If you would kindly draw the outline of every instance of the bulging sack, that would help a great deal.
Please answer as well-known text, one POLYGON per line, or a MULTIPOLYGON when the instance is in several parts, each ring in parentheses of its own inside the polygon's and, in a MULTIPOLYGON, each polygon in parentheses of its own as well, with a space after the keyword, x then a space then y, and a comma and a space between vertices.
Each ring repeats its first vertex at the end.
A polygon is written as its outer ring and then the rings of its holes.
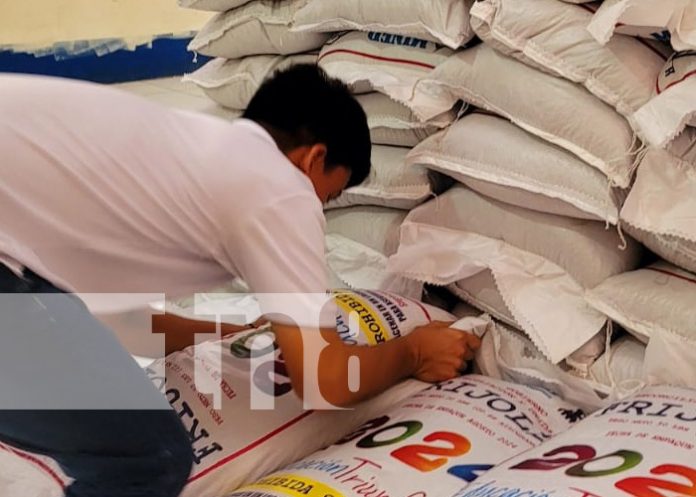
POLYGON ((635 182, 621 212, 621 218, 626 224, 626 229, 634 237, 660 256, 670 262, 692 272, 696 272, 696 198, 696 164, 685 161, 663 150, 650 149, 641 163, 635 182))
POLYGON ((666 45, 626 36, 616 36, 605 45, 600 44, 586 29, 592 18, 592 11, 580 6, 565 5, 557 0, 485 0, 476 3, 472 8, 472 25, 479 37, 498 50, 537 68, 580 84, 593 94, 628 118, 651 98, 656 78, 672 50, 666 45))
POLYGON ((183 77, 183 81, 192 82, 202 89, 212 100, 224 107, 237 110, 244 110, 264 80, 278 70, 297 64, 308 63, 315 64, 318 56, 310 54, 288 56, 259 55, 236 60, 229 60, 218 58, 212 60, 196 71, 183 77))
POLYGON ((398 8, 394 8, 394 3, 388 0, 311 0, 296 14, 294 30, 301 31, 333 32, 354 30, 379 32, 398 36, 401 44, 407 38, 414 37, 436 42, 455 48, 463 45, 474 37, 469 24, 469 9, 474 0, 408 0, 399 3, 398 8))
POLYGON ((346 207, 353 205, 374 205, 409 210, 420 204, 433 194, 432 184, 426 168, 420 167, 411 167, 406 164, 406 156, 409 152, 409 148, 378 145, 372 145, 372 166, 368 178, 361 184, 347 189, 337 198, 327 203, 327 208, 346 207))
POLYGON ((505 117, 529 132, 569 151, 601 171, 613 185, 623 188, 630 186, 636 150, 636 140, 628 121, 611 107, 597 98, 580 85, 545 73, 497 52, 485 44, 458 52, 420 80, 408 105, 419 108, 419 102, 428 101, 429 109, 421 109, 420 115, 427 117, 431 113, 438 113, 449 109, 460 99, 505 117), (445 103, 438 109, 437 103, 445 103))
POLYGON ((474 482, 451 495, 458 497, 474 497, 512 495, 541 497, 546 496, 596 496, 633 497, 684 496, 692 494, 696 479, 696 468, 693 462, 696 455, 696 445, 693 439, 693 423, 696 419, 696 394, 695 390, 663 386, 646 388, 630 397, 607 406, 546 443, 511 459, 490 471, 474 482))
POLYGON ((495 324, 483 337, 481 346, 476 355, 475 362, 478 371, 487 376, 550 392, 562 399, 577 406, 586 412, 592 412, 607 405, 610 399, 619 398, 618 392, 610 386, 599 384, 568 371, 562 366, 551 363, 537 347, 522 333, 499 323, 495 324))
POLYGON ((253 55, 285 55, 306 52, 320 48, 329 38, 328 34, 306 32, 300 33, 290 31, 290 26, 297 11, 305 4, 307 0, 290 0, 279 3, 272 0, 255 0, 241 7, 214 16, 196 35, 189 45, 187 49, 212 57, 221 57, 229 59, 237 59, 253 55))
POLYGON ((513 328, 520 329, 521 325, 516 321, 499 290, 492 272, 490 269, 486 269, 467 278, 461 279, 447 286, 448 290, 463 301, 471 305, 485 313, 513 328))
POLYGON ((421 298, 423 293, 423 284, 391 274, 387 271, 388 260, 387 256, 371 248, 353 240, 337 234, 327 234, 326 239, 326 254, 331 286, 335 288, 363 289, 388 291, 407 297, 417 299, 421 298))
POLYGON ((331 209, 325 213, 326 218, 327 264, 340 283, 334 287, 346 287, 356 289, 370 289, 391 291, 397 294, 413 298, 420 298, 423 290, 421 283, 394 275, 387 271, 388 256, 396 252, 398 245, 399 229, 408 212, 389 208, 370 206, 352 206, 354 207, 331 209))
POLYGON ((564 431, 584 415, 582 411, 548 393, 476 375, 469 375, 431 386, 411 396, 393 409, 387 410, 343 438, 335 445, 312 455, 233 493, 228 497, 286 497, 290 495, 329 496, 388 495, 393 496, 430 497, 446 495, 467 482, 472 481, 502 461, 564 431))
POLYGON ((663 0, 659 2, 648 0, 605 0, 600 6, 588 27, 588 31, 601 43, 606 43, 615 32, 636 36, 649 37, 661 40, 671 41, 673 48, 678 51, 696 48, 696 5, 690 0, 663 0))
POLYGON ((616 387, 626 390, 640 382, 644 382, 644 366, 646 351, 646 345, 630 335, 624 335, 611 344, 610 350, 597 359, 590 369, 590 377, 592 381, 610 387, 616 387))
MULTIPOLYGON (((524 335, 523 326, 516 320, 498 288, 493 272, 488 268, 470 277, 458 281, 448 286, 448 290, 468 304, 491 316, 520 334, 524 335)), ((605 350, 606 333, 604 329, 595 335, 565 358, 563 365, 573 370, 575 374, 584 377, 590 376, 590 368, 605 350)))
POLYGON ((428 139, 413 149, 407 157, 407 163, 416 166, 424 166, 449 176, 486 196, 513 205, 547 213, 582 219, 604 220, 613 224, 617 223, 620 204, 626 193, 608 190, 605 176, 572 154, 529 133, 500 117, 478 113, 465 116, 449 128, 428 139))
POLYGON ((664 148, 685 130, 687 125, 696 126, 696 104, 693 97, 696 91, 696 49, 691 51, 677 52, 671 56, 660 73, 656 81, 654 98, 637 110, 633 117, 641 133, 650 144, 658 148, 664 148))
POLYGON ((355 241, 387 256, 394 254, 398 248, 400 227, 408 213, 402 210, 373 206, 354 206, 347 208, 332 209, 325 212, 327 234, 338 234, 355 241))
POLYGON ((47 457, 26 452, 11 446, 0 443, 0 494, 4 497, 63 497, 67 487, 72 481, 55 461, 47 457))
POLYGON ((640 246, 629 238, 626 250, 619 249, 620 239, 614 231, 606 230, 604 223, 566 218, 519 208, 485 198, 462 186, 457 185, 442 195, 412 211, 402 226, 399 250, 390 260, 390 270, 405 277, 440 285, 448 285, 488 270, 492 273, 496 287, 515 321, 552 362, 559 362, 582 346, 601 330, 606 320, 604 316, 588 306, 584 298, 585 289, 593 287, 611 276, 635 268, 640 260, 640 246))
POLYGON ((664 261, 660 261, 642 269, 618 275, 608 279, 587 294, 587 301, 594 307, 605 314, 646 344, 656 335, 676 334, 696 344, 696 275, 682 270, 664 261))
POLYGON ((386 95, 378 92, 374 92, 366 94, 358 95, 357 99, 363 108, 367 116, 372 144, 406 147, 413 147, 441 129, 450 125, 455 119, 454 112, 448 112, 428 121, 422 121, 415 116, 412 111, 402 104, 393 100, 386 95))
POLYGON ((453 50, 423 39, 373 32, 350 32, 337 35, 324 45, 319 56, 319 64, 328 74, 341 80, 350 85, 354 93, 364 93, 376 90, 405 105, 421 120, 428 120, 450 111, 456 102, 438 100, 437 96, 419 100, 412 104, 416 82, 454 54, 453 50), (422 115, 422 109, 429 109, 434 105, 439 110, 426 116, 422 115))
MULTIPOLYGON (((312 411, 304 409, 302 401, 294 395, 285 366, 273 334, 268 327, 227 336, 219 341, 207 342, 155 361, 146 371, 154 383, 168 399, 190 433, 194 454, 194 466, 183 496, 217 497, 280 467, 333 443, 358 425, 383 412, 406 396, 422 389, 424 384, 415 380, 409 380, 354 409, 333 411, 312 411), (216 396, 221 404, 215 406, 216 396)), ((339 291, 335 293, 337 332, 346 343, 362 345, 376 345, 409 333, 416 327, 434 320, 453 320, 450 314, 417 301, 384 292, 366 291, 339 291), (355 319, 357 326, 351 326, 351 319, 355 319)))

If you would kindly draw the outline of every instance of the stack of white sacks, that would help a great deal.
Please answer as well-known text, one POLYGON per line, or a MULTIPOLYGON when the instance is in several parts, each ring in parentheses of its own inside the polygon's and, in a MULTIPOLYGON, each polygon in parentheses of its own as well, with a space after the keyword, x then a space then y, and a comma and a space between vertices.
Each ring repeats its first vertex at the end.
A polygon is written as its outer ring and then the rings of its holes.
POLYGON ((269 0, 181 0, 182 6, 223 11, 212 19, 189 45, 191 50, 217 58, 184 79, 197 83, 216 102, 230 109, 242 111, 262 81, 276 70, 293 63, 316 62, 331 75, 347 82, 368 114, 373 144, 373 171, 365 183, 349 190, 327 208, 327 250, 336 285, 357 288, 389 288, 405 295, 420 296, 421 285, 386 277, 386 257, 394 253, 398 244, 399 228, 408 211, 442 189, 437 177, 424 167, 406 167, 407 152, 426 138, 454 121, 455 113, 451 107, 425 121, 399 102, 407 100, 416 81, 454 54, 454 50, 472 38, 466 2, 455 0, 432 2, 409 2, 395 12, 392 2, 295 0, 276 2, 269 0))
POLYGON ((183 79, 193 82, 202 88, 210 98, 224 107, 238 111, 244 110, 260 83, 275 70, 294 63, 316 62, 316 52, 329 38, 322 34, 290 32, 290 28, 294 15, 305 2, 301 0, 291 0, 280 2, 268 0, 180 0, 181 7, 219 12, 201 30, 189 45, 189 49, 198 53, 215 58, 193 74, 188 75, 183 79))
POLYGON ((674 0, 662 3, 658 16, 648 0, 607 0, 603 4, 560 0, 414 0, 398 4, 383 0, 288 0, 284 2, 225 0, 180 0, 188 7, 224 10, 191 43, 192 50, 220 57, 187 78, 203 87, 213 99, 228 107, 242 109, 262 80, 284 64, 312 60, 350 85, 367 112, 373 141, 373 174, 327 208, 327 252, 338 283, 357 288, 385 288, 416 296, 422 282, 446 286, 457 296, 527 336, 549 362, 610 387, 636 376, 648 381, 653 367, 634 373, 644 361, 645 344, 658 328, 688 341, 696 310, 696 244, 696 171, 689 161, 696 162, 695 129, 688 126, 696 112, 693 71, 696 26, 693 2, 674 0), (599 360, 612 336, 610 318, 630 332, 599 360), (459 183, 441 196, 428 171, 448 176, 459 183), (637 240, 664 259, 645 269, 643 248, 637 240), (462 101, 479 109, 454 122, 462 101), (384 271, 386 258, 391 255, 390 276, 384 271), (469 43, 476 34, 484 44, 469 43), (626 375, 615 369, 625 363, 626 375), (290 55, 320 49, 312 54, 290 55))
POLYGON ((548 360, 605 385, 609 391, 646 382, 692 384, 696 314, 696 209, 696 130, 686 126, 696 110, 696 91, 688 92, 691 52, 672 53, 694 33, 688 17, 696 12, 693 2, 677 2, 684 8, 664 15, 665 23, 651 29, 622 27, 624 33, 598 41, 595 30, 602 16, 635 12, 627 7, 650 1, 606 1, 595 15, 597 5, 576 5, 558 0, 480 0, 471 9, 471 26, 484 43, 458 52, 416 84, 410 103, 426 118, 461 99, 486 111, 467 115, 448 129, 419 145, 409 156, 408 162, 440 171, 463 183, 409 214, 403 225, 399 252, 391 261, 391 268, 403 276, 448 286, 458 296, 525 334, 548 360), (600 359, 606 336, 601 331, 610 318, 629 331, 600 359), (624 230, 665 260, 641 269, 641 247, 624 230), (679 46, 664 42, 670 31, 678 34, 679 46))
MULTIPOLYGON (((694 489, 673 479, 695 482, 693 431, 696 376, 696 151, 696 97, 692 49, 696 48, 696 1, 690 0, 611 0, 600 5, 574 0, 287 0, 179 0, 184 6, 220 12, 191 43, 192 50, 218 57, 189 77, 221 105, 242 111, 263 79, 285 64, 315 60, 332 75, 349 82, 367 111, 373 143, 373 175, 328 207, 328 255, 338 286, 383 287, 418 296, 422 281, 446 287, 463 301, 450 313, 407 298, 374 290, 337 293, 339 333, 345 342, 372 345, 401 336, 430 321, 475 315, 469 304, 493 316, 499 323, 471 317, 459 326, 484 335, 476 363, 483 376, 469 375, 431 386, 410 379, 352 411, 309 411, 293 396, 284 362, 271 330, 263 327, 185 350, 154 362, 147 371, 190 431, 196 461, 183 496, 212 497, 363 496, 604 495, 657 495, 655 488, 690 496, 694 489), (358 307, 373 322, 400 322, 396 329, 377 340, 370 326, 350 334, 350 313, 358 307), (248 424, 250 399, 261 392, 276 399, 275 408, 256 412, 248 424), (457 184, 444 193, 428 176, 429 170, 450 178, 457 184), (462 101, 478 108, 455 122, 462 101), (646 253, 638 240, 662 259, 645 266, 646 253), (476 32, 484 44, 467 45, 476 32), (396 278, 386 275, 387 261, 396 278)), ((62 496, 68 477, 50 460, 0 445, 2 495, 62 496)), ((197 313, 242 315, 257 303, 198 296, 197 313)))

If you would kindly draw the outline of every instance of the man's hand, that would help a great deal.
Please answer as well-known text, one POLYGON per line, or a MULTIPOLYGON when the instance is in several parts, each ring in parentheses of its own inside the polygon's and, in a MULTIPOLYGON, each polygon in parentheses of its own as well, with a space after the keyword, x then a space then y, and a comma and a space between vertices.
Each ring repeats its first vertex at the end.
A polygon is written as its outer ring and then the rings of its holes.
POLYGON ((478 338, 465 332, 448 328, 448 323, 435 322, 415 330, 409 335, 375 346, 346 345, 342 342, 335 329, 327 329, 301 332, 299 328, 275 323, 273 327, 285 360, 287 369, 295 392, 306 400, 308 392, 304 392, 304 374, 317 374, 320 393, 325 400, 336 406, 346 407, 378 394, 402 380, 411 376, 430 382, 443 381, 460 375, 466 360, 473 358, 473 352, 481 346, 478 338), (314 343, 324 347, 319 358, 317 371, 304 371, 303 357, 304 341, 321 340, 314 343), (360 387, 358 392, 348 391, 348 359, 352 355, 360 360, 360 387))
POLYGON ((467 361, 473 359, 475 351, 480 348, 481 342, 477 336, 462 331, 449 328, 450 323, 436 321, 418 328, 405 337, 412 349, 415 359, 416 368, 412 376, 422 381, 431 382, 445 381, 460 375, 465 368, 467 361))

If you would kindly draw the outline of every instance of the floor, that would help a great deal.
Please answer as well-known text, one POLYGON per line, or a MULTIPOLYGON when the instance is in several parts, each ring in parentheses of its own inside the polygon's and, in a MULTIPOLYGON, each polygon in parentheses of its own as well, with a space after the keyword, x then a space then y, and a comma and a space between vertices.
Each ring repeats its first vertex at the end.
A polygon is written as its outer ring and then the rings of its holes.
POLYGON ((221 107, 208 98, 202 90, 192 83, 188 82, 182 82, 179 76, 115 84, 114 86, 139 95, 171 107, 202 112, 225 118, 233 118, 239 116, 238 112, 221 107))

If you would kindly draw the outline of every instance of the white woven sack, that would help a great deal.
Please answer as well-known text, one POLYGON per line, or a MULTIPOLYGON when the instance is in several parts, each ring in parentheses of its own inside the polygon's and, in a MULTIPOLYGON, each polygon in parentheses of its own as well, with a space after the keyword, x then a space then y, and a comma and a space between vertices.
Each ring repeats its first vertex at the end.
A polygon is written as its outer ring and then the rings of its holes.
POLYGON ((328 74, 345 82, 351 86, 354 93, 363 93, 376 90, 386 94, 395 101, 406 104, 421 120, 427 120, 449 111, 454 107, 454 102, 429 95, 412 103, 414 99, 414 88, 417 82, 440 64, 447 60, 454 52, 450 49, 429 41, 413 38, 406 44, 394 44, 392 36, 374 32, 350 32, 333 37, 322 49, 319 56, 319 64, 328 74), (424 117, 423 112, 428 112, 432 107, 438 110, 424 117))
POLYGON ((643 372, 646 350, 645 344, 631 336, 627 335, 619 338, 611 344, 610 350, 599 358, 592 366, 590 372, 590 378, 596 382, 610 387, 614 386, 619 388, 630 389, 636 384, 643 381, 644 376, 643 372))
MULTIPOLYGON (((422 382, 409 380, 368 401, 348 410, 320 411, 304 410, 302 401, 292 393, 287 373, 272 331, 263 328, 235 334, 218 341, 208 342, 168 356, 154 363, 146 370, 155 385, 163 391, 191 434, 194 453, 194 467, 182 496, 217 497, 280 467, 334 442, 359 425, 424 387, 422 382), (208 389, 221 397, 221 405, 213 406, 214 397, 202 395, 208 389), (252 410, 252 401, 265 404, 274 400, 274 405, 263 410, 260 403, 252 410), (222 395, 217 387, 222 384, 222 395)), ((413 329, 434 320, 447 320, 453 317, 448 313, 413 300, 382 292, 356 291, 336 294, 338 334, 348 343, 362 345, 375 345, 409 333, 413 329), (358 326, 355 334, 348 325, 350 312, 360 308, 358 323, 377 323, 378 327, 358 326)))
POLYGON ((496 322, 482 338, 482 344, 475 357, 476 369, 486 376, 511 382, 551 393, 577 406, 586 412, 591 412, 606 404, 607 400, 617 396, 609 387, 579 377, 567 371, 565 367, 552 364, 534 344, 521 333, 496 322))
POLYGON ((236 59, 252 55, 261 55, 265 54, 284 55, 305 52, 318 49, 328 40, 329 36, 323 33, 295 32, 289 31, 295 12, 305 4, 307 0, 286 0, 280 3, 269 0, 255 0, 239 8, 215 15, 197 34, 188 46, 188 49, 209 56, 236 59))
POLYGON ((585 3, 580 6, 592 13, 593 17, 590 24, 588 24, 588 31, 600 44, 606 44, 614 34, 619 34, 661 42, 663 44, 671 47, 670 43, 671 35, 669 31, 663 27, 655 26, 635 26, 619 23, 613 27, 613 32, 608 33, 604 32, 604 26, 600 27, 598 33, 597 22, 599 21, 603 24, 602 18, 606 19, 604 10, 600 16, 594 15, 602 8, 603 4, 612 5, 612 1, 605 2, 594 0, 589 3, 585 3))
POLYGON ((465 302, 475 307, 485 313, 513 328, 520 329, 521 325, 516 321, 504 300, 498 288, 491 270, 486 269, 467 278, 455 282, 447 286, 448 290, 465 302))
POLYGON ((652 97, 655 79, 672 51, 670 47, 653 42, 625 36, 617 36, 604 46, 600 44, 587 32, 587 27, 592 18, 592 12, 580 6, 566 5, 556 0, 485 0, 476 3, 472 8, 472 25, 479 37, 498 50, 535 67, 583 85, 592 93, 628 118, 652 97))
POLYGON ((408 213, 402 210, 373 206, 353 206, 353 207, 334 209, 325 212, 327 234, 338 234, 362 244, 387 256, 392 255, 398 249, 400 227, 408 213))
POLYGON ((409 152, 409 148, 376 145, 372 146, 372 166, 368 178, 361 184, 347 189, 337 198, 327 204, 326 208, 345 207, 353 205, 374 205, 408 210, 418 205, 432 195, 432 188, 427 169, 420 167, 409 167, 406 163, 406 156, 409 152))
POLYGON ((687 125, 696 126, 696 102, 694 98, 696 90, 696 51, 686 51, 674 53, 656 79, 655 90, 655 96, 634 114, 633 118, 639 128, 641 133, 650 144, 659 148, 664 148, 676 137, 684 131, 687 125))
POLYGON ((63 497, 67 486, 72 482, 72 478, 68 477, 53 459, 24 451, 0 442, 0 494, 4 497, 63 497))
POLYGON ((544 496, 663 497, 678 497, 692 495, 696 478, 696 445, 693 441, 693 423, 696 418, 696 391, 690 388, 677 388, 663 385, 647 387, 626 398, 608 405, 576 424, 569 430, 533 449, 506 461, 467 486, 448 495, 457 497, 508 496, 540 497, 544 496))
POLYGON ((431 386, 365 424, 333 446, 312 455, 233 493, 228 497, 282 497, 307 495, 311 497, 405 496, 418 497, 446 495, 500 462, 568 429, 583 414, 575 406, 545 392, 477 375, 469 375, 431 386))
POLYGON ((696 49, 696 4, 691 0, 662 0, 658 2, 651 0, 605 0, 598 10, 587 29, 600 43, 606 43, 615 32, 639 36, 650 36, 671 41, 673 48, 678 51, 692 49, 696 49))
POLYGON ((448 112, 431 120, 425 122, 419 119, 406 106, 393 100, 386 95, 378 92, 374 92, 357 96, 357 99, 363 108, 367 116, 372 144, 408 147, 413 147, 439 130, 448 126, 455 120, 455 112, 448 112))
POLYGON ((605 176, 567 151, 530 134, 506 120, 496 116, 475 113, 462 118, 447 129, 421 143, 408 154, 407 163, 414 165, 422 165, 451 177, 483 195, 517 206, 548 213, 583 219, 605 220, 612 224, 617 224, 620 202, 625 193, 608 189, 605 176))
POLYGON ((484 44, 459 52, 447 60, 420 81, 410 105, 417 107, 420 101, 430 101, 429 113, 449 109, 459 99, 504 116, 522 128, 573 153, 605 174, 614 185, 624 188, 628 187, 632 177, 635 145, 634 134, 627 120, 580 85, 537 70, 497 52, 492 48, 484 44), (438 109, 435 105, 436 101, 444 104, 438 109), (449 99, 443 98, 443 92, 449 94, 449 99))
POLYGON ((420 298, 422 294, 422 284, 387 272, 387 258, 397 251, 400 227, 408 212, 401 210, 372 206, 352 206, 354 207, 332 209, 326 212, 327 247, 326 252, 328 266, 335 279, 332 287, 341 287, 371 289, 389 291, 412 298, 420 298))
POLYGON ((310 0, 306 6, 297 13, 293 29, 300 31, 334 32, 351 30, 370 31, 420 38, 444 44, 452 48, 456 48, 463 45, 475 36, 469 25, 469 9, 474 0, 408 0, 399 2, 397 6, 390 0, 310 0))
POLYGON ((665 151, 657 149, 651 149, 644 158, 639 168, 636 180, 621 212, 621 219, 627 224, 626 229, 636 238, 667 261, 696 273, 696 194, 696 165, 677 158, 665 151))
POLYGON ((306 63, 316 63, 317 55, 305 54, 307 55, 279 56, 265 55, 253 56, 235 60, 229 60, 218 58, 212 60, 196 71, 183 77, 183 81, 192 82, 201 88, 215 102, 225 107, 238 110, 244 110, 263 81, 276 71, 295 64, 306 63))
POLYGON ((606 320, 604 316, 590 308, 584 300, 584 288, 591 288, 608 277, 635 268, 640 256, 639 245, 630 240, 626 251, 619 250, 619 237, 600 222, 577 220, 522 209, 485 198, 462 186, 455 186, 444 194, 412 211, 402 226, 399 250, 390 260, 390 269, 401 275, 434 284, 447 285, 475 275, 485 269, 490 269, 503 300, 515 320, 550 360, 557 363, 582 346, 600 331, 606 320))
POLYGON ((342 288, 387 291, 406 297, 414 299, 421 299, 423 294, 423 287, 421 283, 394 275, 387 271, 388 258, 383 254, 367 246, 338 234, 327 234, 326 239, 326 254, 331 288, 342 288))
POLYGON ((222 12, 237 8, 250 2, 252 0, 177 0, 180 7, 200 10, 222 12))
POLYGON ((675 334, 692 341, 696 347, 696 275, 682 270, 666 262, 662 261, 641 269, 612 277, 587 293, 588 303, 620 325, 645 343, 657 335, 668 334, 675 334))
MULTIPOLYGON (((523 326, 516 321, 499 290, 491 270, 486 269, 468 278, 457 281, 447 287, 451 292, 465 302, 489 315, 520 333, 524 335, 523 326)), ((589 377, 591 367, 600 356, 605 352, 606 338, 606 333, 602 330, 565 358, 565 365, 573 370, 576 375, 583 377, 589 377)))

